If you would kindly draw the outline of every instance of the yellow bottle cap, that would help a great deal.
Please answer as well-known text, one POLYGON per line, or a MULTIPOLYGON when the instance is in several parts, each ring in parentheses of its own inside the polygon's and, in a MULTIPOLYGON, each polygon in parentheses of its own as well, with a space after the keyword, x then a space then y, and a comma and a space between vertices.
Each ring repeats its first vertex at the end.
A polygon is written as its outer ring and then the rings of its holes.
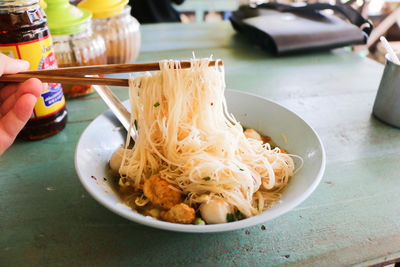
POLYGON ((79 8, 83 8, 88 10, 92 12, 93 16, 94 19, 98 19, 107 18, 111 17, 120 13, 128 3, 128 0, 82 0, 78 5, 79 8))
POLYGON ((40 0, 40 7, 41 5, 42 9, 46 9, 47 5, 45 1, 44 0, 40 0))

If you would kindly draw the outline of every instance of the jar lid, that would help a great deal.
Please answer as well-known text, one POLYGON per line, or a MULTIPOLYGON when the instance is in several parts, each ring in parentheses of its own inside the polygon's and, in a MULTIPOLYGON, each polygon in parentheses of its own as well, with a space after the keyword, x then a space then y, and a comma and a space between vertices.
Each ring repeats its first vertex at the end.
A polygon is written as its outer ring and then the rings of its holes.
POLYGON ((52 35, 68 35, 78 33, 85 30, 90 26, 87 22, 91 20, 92 15, 90 11, 83 9, 78 8, 70 4, 68 0, 46 0, 47 6, 45 12, 47 16, 49 29, 52 35))
POLYGON ((83 8, 89 10, 93 13, 93 18, 96 19, 108 18, 116 15, 120 13, 128 3, 128 0, 82 0, 78 5, 78 7, 83 8))
POLYGON ((44 0, 40 0, 39 2, 41 7, 44 9, 48 6, 47 5, 44 0))

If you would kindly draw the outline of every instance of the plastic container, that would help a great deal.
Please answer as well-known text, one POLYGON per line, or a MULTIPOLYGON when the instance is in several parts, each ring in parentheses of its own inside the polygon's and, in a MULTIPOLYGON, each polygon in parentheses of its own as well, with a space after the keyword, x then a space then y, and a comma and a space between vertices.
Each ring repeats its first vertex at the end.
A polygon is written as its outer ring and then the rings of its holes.
POLYGON ((140 25, 138 21, 133 17, 130 14, 131 7, 127 5, 128 1, 126 0, 83 0, 77 6, 89 10, 93 13, 93 28, 94 32, 100 34, 104 39, 106 44, 107 58, 107 64, 114 64, 131 63, 135 61, 140 50, 141 40, 140 25))
MULTIPOLYGON (((45 11, 48 17, 48 24, 54 40, 54 48, 56 55, 58 66, 63 67, 97 65, 106 64, 106 52, 105 43, 102 37, 93 33, 91 26, 91 20, 92 14, 86 10, 78 8, 70 4, 68 0, 48 0, 45 11)), ((87 85, 75 85, 63 84, 64 95, 68 98, 76 97, 89 94, 94 92, 93 86, 87 85)))
MULTIPOLYGON (((53 49, 52 39, 47 24, 47 19, 43 10, 39 4, 39 0, 17 1, 0 1, 0 52, 12 57, 29 61, 30 63, 30 70, 58 68, 53 49)), ((44 89, 36 104, 31 118, 18 136, 27 140, 36 140, 45 138, 53 135, 59 132, 65 127, 67 120, 67 112, 65 108, 65 101, 61 85, 56 83, 48 83, 44 89)))

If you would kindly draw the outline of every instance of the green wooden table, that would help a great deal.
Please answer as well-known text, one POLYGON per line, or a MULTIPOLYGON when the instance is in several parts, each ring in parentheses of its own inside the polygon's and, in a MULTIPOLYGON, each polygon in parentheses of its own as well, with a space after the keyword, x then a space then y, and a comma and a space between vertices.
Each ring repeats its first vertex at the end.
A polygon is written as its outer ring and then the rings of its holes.
MULTIPOLYGON (((323 53, 274 58, 235 34, 228 22, 218 24, 193 24, 189 25, 165 24, 142 26, 143 40, 139 61, 146 62, 169 58, 188 59, 195 52, 197 57, 213 55, 225 61, 227 88, 250 92, 275 100, 299 114, 319 133, 326 148, 327 158, 326 172, 321 183, 316 190, 303 204, 281 217, 251 228, 219 234, 190 234, 170 232, 149 228, 129 221, 112 213, 92 199, 81 186, 74 169, 74 151, 78 138, 87 125, 107 108, 97 94, 68 102, 69 121, 65 130, 53 137, 37 142, 17 141, 0 159, 0 266, 163 266, 262 266, 291 264, 289 266, 333 266, 364 265, 393 260, 400 256, 400 201, 397 197, 400 186, 400 130, 388 126, 371 117, 371 111, 383 66, 344 49, 323 53)), ((113 87, 113 91, 122 99, 129 97, 127 88, 113 87)))

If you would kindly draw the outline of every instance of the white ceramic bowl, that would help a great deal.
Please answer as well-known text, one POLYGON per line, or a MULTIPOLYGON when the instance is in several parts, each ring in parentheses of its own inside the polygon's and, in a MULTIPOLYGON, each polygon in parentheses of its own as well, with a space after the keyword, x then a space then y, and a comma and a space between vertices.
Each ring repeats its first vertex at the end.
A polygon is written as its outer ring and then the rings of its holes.
POLYGON ((226 95, 229 110, 242 125, 256 129, 269 136, 279 145, 283 147, 292 154, 296 154, 302 157, 304 161, 303 167, 292 178, 282 196, 281 201, 259 215, 231 223, 208 225, 188 225, 169 223, 144 216, 132 210, 121 202, 118 196, 112 187, 108 169, 108 162, 113 152, 124 143, 126 134, 113 114, 109 110, 96 118, 83 132, 77 144, 75 155, 75 168, 82 185, 100 203, 115 213, 135 222, 149 226, 172 231, 191 232, 218 232, 234 230, 259 224, 277 217, 291 210, 305 200, 315 189, 322 178, 325 166, 325 153, 321 140, 312 128, 296 114, 278 104, 263 98, 242 92, 227 90, 226 95), (287 138, 287 145, 285 141, 283 135, 287 138))

